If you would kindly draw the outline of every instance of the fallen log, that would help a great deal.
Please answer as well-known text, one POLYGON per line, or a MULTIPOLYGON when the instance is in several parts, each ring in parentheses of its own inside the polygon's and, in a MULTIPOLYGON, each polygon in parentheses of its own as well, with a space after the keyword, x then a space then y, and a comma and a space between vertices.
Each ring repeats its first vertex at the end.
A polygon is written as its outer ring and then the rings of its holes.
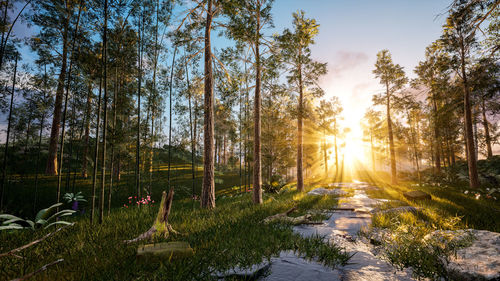
POLYGON ((174 188, 173 187, 169 189, 168 197, 166 191, 163 191, 159 210, 155 221, 153 225, 149 230, 135 238, 130 240, 123 241, 128 244, 148 239, 150 240, 154 237, 162 236, 166 238, 171 234, 180 234, 174 230, 170 224, 168 224, 168 219, 171 209, 174 192, 174 188))
POLYGON ((276 214, 268 217, 263 220, 264 223, 269 223, 275 221, 280 221, 293 224, 293 225, 308 224, 322 224, 322 222, 312 220, 312 216, 311 214, 307 214, 302 216, 296 217, 289 217, 288 215, 297 209, 297 207, 294 207, 283 213, 276 214))
POLYGON ((264 223, 267 223, 271 221, 283 218, 285 218, 291 213, 297 209, 297 207, 295 206, 283 213, 276 214, 268 217, 263 220, 264 223))

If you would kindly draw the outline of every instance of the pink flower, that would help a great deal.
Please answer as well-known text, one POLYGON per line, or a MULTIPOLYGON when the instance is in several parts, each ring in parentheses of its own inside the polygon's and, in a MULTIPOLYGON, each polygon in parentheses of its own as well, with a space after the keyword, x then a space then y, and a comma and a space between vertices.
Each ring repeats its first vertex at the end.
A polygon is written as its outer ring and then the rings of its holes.
POLYGON ((128 199, 132 199, 132 196, 131 196, 129 197, 128 198, 128 199))

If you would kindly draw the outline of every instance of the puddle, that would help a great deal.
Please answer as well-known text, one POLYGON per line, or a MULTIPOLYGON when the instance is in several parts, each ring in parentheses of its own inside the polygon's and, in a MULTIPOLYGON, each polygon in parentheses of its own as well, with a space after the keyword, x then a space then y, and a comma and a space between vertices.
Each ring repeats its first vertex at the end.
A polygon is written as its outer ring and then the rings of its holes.
POLYGON ((219 280, 229 279, 248 280, 284 281, 304 281, 308 280, 329 281, 334 281, 341 280, 338 271, 314 261, 311 261, 298 256, 292 251, 284 251, 277 257, 271 258, 269 262, 264 262, 246 269, 237 267, 226 272, 217 274, 219 280))

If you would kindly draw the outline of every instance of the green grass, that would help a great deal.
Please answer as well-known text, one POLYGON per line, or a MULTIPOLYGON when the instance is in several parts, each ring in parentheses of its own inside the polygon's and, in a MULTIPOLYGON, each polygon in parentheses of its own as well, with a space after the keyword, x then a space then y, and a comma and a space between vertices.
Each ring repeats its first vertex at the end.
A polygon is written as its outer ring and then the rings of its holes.
MULTIPOLYGON (((439 184, 417 184, 413 182, 406 182, 396 185, 392 185, 385 182, 378 182, 379 190, 367 190, 367 194, 373 198, 382 198, 395 200, 382 205, 380 209, 388 209, 396 207, 409 205, 421 208, 420 212, 414 213, 408 212, 397 214, 393 213, 373 215, 372 220, 372 227, 383 228, 391 231, 391 237, 383 245, 385 256, 391 263, 400 268, 411 267, 416 277, 440 278, 447 275, 442 258, 452 255, 458 249, 468 245, 473 237, 462 237, 454 239, 450 237, 440 236, 435 239, 429 239, 425 236, 437 230, 454 230, 472 228, 500 232, 500 202, 496 200, 482 196, 476 199, 474 194, 465 194, 463 187, 439 184), (420 190, 432 195, 432 201, 411 201, 404 198, 403 193, 411 190, 420 190)), ((484 194, 486 190, 479 190, 475 191, 484 194)))
MULTIPOLYGON (((174 229, 184 234, 183 236, 172 236, 163 241, 188 241, 195 252, 195 257, 156 264, 139 264, 135 262, 135 254, 138 244, 127 245, 121 241, 136 237, 150 227, 156 215, 157 207, 127 208, 118 208, 113 210, 110 216, 106 217, 102 225, 91 225, 86 217, 77 218, 75 225, 39 244, 18 253, 23 258, 9 257, 0 258, 0 278, 10 279, 19 277, 59 258, 64 258, 63 262, 36 276, 32 280, 211 280, 213 272, 226 270, 236 266, 250 266, 276 255, 285 250, 292 250, 331 266, 345 263, 349 257, 335 246, 323 243, 320 237, 305 239, 294 233, 290 226, 277 223, 266 224, 260 223, 266 217, 289 209, 293 206, 299 207, 296 215, 304 213, 309 210, 331 208, 337 205, 337 200, 329 196, 307 196, 290 189, 281 194, 264 195, 264 204, 258 206, 251 203, 251 194, 247 193, 231 196, 218 196, 217 207, 214 211, 201 209, 189 199, 174 200, 170 221, 174 229)), ((54 229, 34 232, 28 231, 0 232, 0 252, 4 252, 27 243, 54 229)))
MULTIPOLYGON (((31 217, 35 215, 33 208, 34 194, 34 175, 11 175, 9 179, 6 190, 5 199, 6 212, 24 217, 31 217)), ((177 199, 184 198, 190 198, 192 193, 191 165, 187 164, 175 164, 171 166, 171 185, 175 187, 177 199)), ((136 195, 135 178, 135 172, 123 172, 120 181, 114 180, 112 198, 112 208, 122 207, 124 204, 128 204, 128 197, 136 195)), ((39 175, 38 199, 37 210, 51 205, 56 203, 57 182, 58 180, 56 176, 49 176, 39 175)), ((154 171, 151 183, 151 197, 155 200, 160 200, 162 191, 168 189, 167 182, 167 178, 168 170, 166 165, 162 165, 159 171, 154 171)), ((240 185, 238 172, 228 172, 224 174, 220 173, 216 174, 216 190, 221 191, 240 185)), ((89 203, 81 205, 87 213, 90 209, 89 204, 91 200, 92 188, 92 178, 90 175, 86 180, 77 174, 75 178, 75 192, 81 191, 89 203)), ((73 175, 70 176, 70 185, 66 187, 66 182, 67 174, 62 175, 61 199, 65 192, 73 192, 73 175)), ((199 195, 201 191, 202 175, 202 170, 199 166, 195 174, 195 193, 199 195)), ((141 178, 142 195, 145 195, 149 189, 149 173, 142 173, 141 178)), ((100 186, 100 181, 101 177, 99 173, 96 188, 96 202, 99 202, 100 186)), ((107 204, 110 176, 108 173, 107 177, 105 201, 107 210, 107 204)))

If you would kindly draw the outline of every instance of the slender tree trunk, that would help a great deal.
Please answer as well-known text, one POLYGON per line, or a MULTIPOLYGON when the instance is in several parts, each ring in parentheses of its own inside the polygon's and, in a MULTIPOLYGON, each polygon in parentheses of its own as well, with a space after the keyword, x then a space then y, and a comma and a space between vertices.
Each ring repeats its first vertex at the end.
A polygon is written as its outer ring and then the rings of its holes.
POLYGON ((242 94, 244 94, 240 92, 239 99, 239 178, 240 192, 242 192, 243 179, 242 166, 242 137, 243 139, 242 130, 242 94))
POLYGON ((370 141, 371 153, 372 171, 374 172, 376 171, 375 164, 375 156, 374 151, 373 136, 373 132, 371 128, 370 129, 370 141))
POLYGON ((172 145, 171 141, 172 131, 172 99, 173 79, 173 73, 175 65, 175 58, 177 50, 177 45, 174 50, 172 62, 171 73, 170 82, 169 103, 169 130, 168 151, 168 166, 167 179, 167 183, 170 190, 171 183, 170 181, 171 167, 171 149, 172 145))
POLYGON ((299 78, 299 96, 298 113, 297 128, 298 126, 297 145, 297 190, 303 193, 304 189, 303 166, 303 108, 303 97, 302 66, 300 65, 298 66, 299 78))
POLYGON ((68 36, 69 20, 69 16, 64 20, 63 33, 63 39, 62 61, 56 92, 56 98, 55 100, 53 117, 49 145, 49 150, 46 167, 46 174, 51 175, 57 175, 58 169, 57 157, 58 143, 59 132, 61 124, 61 115, 62 111, 65 79, 66 77, 67 57, 68 53, 68 36))
POLYGON ((387 122, 388 126, 389 144, 390 153, 391 175, 391 183, 393 184, 397 184, 397 174, 396 167, 395 152, 393 134, 391 117, 390 112, 390 96, 388 83, 386 83, 387 106, 387 122))
POLYGON ((137 198, 139 201, 141 197, 140 167, 140 128, 141 96, 141 90, 142 68, 142 53, 141 20, 144 20, 139 18, 138 35, 139 33, 138 44, 139 44, 138 51, 138 60, 139 60, 138 64, 139 68, 138 79, 138 89, 137 112, 137 125, 136 154, 136 165, 135 169, 136 185, 137 198))
POLYGON ((88 175, 87 171, 88 155, 89 146, 90 126, 91 113, 92 93, 92 83, 93 82, 89 81, 88 86, 88 91, 86 104, 85 123, 84 144, 84 148, 82 162, 82 177, 87 179, 88 175))
POLYGON ((110 169, 110 180, 108 198, 108 217, 110 214, 112 198, 113 185, 114 169, 115 156, 114 154, 115 150, 116 134, 117 109, 117 103, 119 87, 118 72, 118 67, 115 67, 115 82, 113 102, 112 109, 113 107, 113 120, 112 127, 113 129, 112 134, 111 151, 110 162, 111 160, 110 169))
MULTIPOLYGON (((71 45, 71 51, 67 82, 66 83, 66 91, 64 97, 64 107, 63 111, 60 142, 59 153, 59 167, 57 167, 57 159, 55 167, 58 168, 58 172, 56 174, 58 175, 57 192, 57 201, 55 202, 60 202, 60 195, 62 179, 62 173, 64 154, 64 145, 65 137, 66 121, 67 109, 68 105, 69 89, 71 85, 71 75, 73 60, 73 56, 75 52, 75 44, 77 36, 79 26, 79 22, 82 9, 82 0, 80 0, 79 9, 78 15, 71 45)), ((68 22, 69 20, 69 14, 68 16, 68 22)), ((57 147, 57 141, 56 143, 56 149, 57 147)), ((50 154, 50 148, 49 150, 49 156, 50 154)), ((63 81, 64 85, 64 79, 63 81)), ((56 209, 59 210, 59 208, 56 209)))
POLYGON ((261 186, 262 182, 261 169, 261 112, 260 114, 261 106, 261 69, 259 48, 260 42, 260 5, 257 5, 257 19, 256 42, 255 46, 256 72, 256 81, 254 103, 254 154, 253 187, 253 202, 256 204, 262 204, 262 191, 261 186))
POLYGON ((433 111, 433 119, 434 125, 433 123, 434 131, 434 135, 435 155, 434 159, 435 163, 435 166, 437 173, 440 173, 441 169, 440 148, 439 150, 440 142, 440 134, 438 124, 438 118, 436 94, 433 91, 432 95, 433 111))
POLYGON ((334 140, 335 158, 335 162, 336 170, 335 175, 336 181, 338 176, 339 170, 338 152, 337 139, 337 126, 336 117, 334 120, 334 132, 335 132, 334 136, 334 140))
POLYGON ((325 177, 328 177, 328 172, 327 149, 326 132, 324 128, 323 133, 323 147, 324 159, 324 163, 325 177))
MULTIPOLYGON (((189 117, 190 128, 191 148, 191 158, 192 180, 192 198, 194 201, 195 197, 195 148, 195 141, 193 131, 192 103, 191 92, 189 76, 189 71, 187 63, 185 63, 186 73, 187 90, 188 94, 189 117)), ((240 173, 241 175, 241 170, 240 173)))
POLYGON ((34 185, 35 185, 34 199, 33 204, 33 214, 36 214, 37 207, 38 193, 38 182, 39 170, 40 158, 41 146, 43 131, 44 124, 45 114, 42 114, 40 121, 40 127, 38 145, 37 159, 35 163, 36 163, 36 168, 35 181, 34 185))
POLYGON ((465 65, 465 51, 464 40, 465 39, 461 38, 461 69, 464 94, 465 129, 467 149, 467 157, 470 187, 476 189, 480 186, 478 175, 476 159, 475 160, 474 138, 472 128, 472 118, 470 96, 469 87, 466 74, 465 65))
POLYGON ((90 218, 91 223, 92 223, 94 219, 96 198, 96 188, 97 174, 98 166, 99 144, 99 128, 100 124, 101 106, 102 81, 102 70, 101 73, 101 77, 99 83, 98 106, 97 104, 97 114, 96 131, 95 140, 94 163, 93 171, 92 186, 92 199, 91 220, 90 218))
POLYGON ((108 1, 106 0, 104 2, 104 20, 103 43, 103 55, 102 59, 103 69, 104 74, 103 77, 104 94, 103 117, 103 144, 101 164, 101 190, 100 201, 99 220, 99 224, 102 224, 104 216, 105 200, 106 166, 106 150, 107 138, 106 140, 107 132, 107 109, 108 105, 107 86, 107 29, 108 7, 108 1))
MULTIPOLYGON (((33 206, 33 214, 36 214, 36 208, 38 197, 38 181, 40 161, 41 147, 43 131, 45 118, 45 111, 42 111, 40 119, 40 128, 39 133, 38 148, 36 164, 35 185, 34 199, 33 206)), ((46 65, 44 65, 44 82, 43 80, 44 86, 43 96, 44 100, 46 98, 47 84, 47 80, 46 65)))
POLYGON ((211 39, 210 37, 212 21, 212 0, 208 0, 207 7, 207 14, 205 30, 205 54, 204 71, 205 75, 204 120, 204 170, 201 201, 201 207, 210 209, 215 207, 215 197, 214 174, 214 107, 212 67, 211 39))
POLYGON ((492 150, 491 139, 489 129, 489 124, 486 115, 485 101, 483 97, 482 99, 482 109, 483 125, 485 132, 485 140, 487 148, 487 158, 491 158, 493 155, 492 150))
POLYGON ((4 206, 3 206, 6 187, 5 183, 6 179, 7 160, 9 143, 10 129, 11 131, 12 115, 14 98, 16 82, 17 69, 18 55, 16 54, 14 69, 13 81, 11 95, 9 110, 8 122, 6 138, 4 154, 3 160, 2 171, 2 179, 0 183, 0 211, 2 211, 4 206))
POLYGON ((419 182, 421 182, 421 178, 420 171, 418 155, 417 143, 417 139, 415 135, 416 135, 414 127, 413 128, 411 120, 411 116, 412 115, 408 114, 408 121, 410 125, 410 130, 414 155, 415 162, 417 173, 418 178, 419 182))

